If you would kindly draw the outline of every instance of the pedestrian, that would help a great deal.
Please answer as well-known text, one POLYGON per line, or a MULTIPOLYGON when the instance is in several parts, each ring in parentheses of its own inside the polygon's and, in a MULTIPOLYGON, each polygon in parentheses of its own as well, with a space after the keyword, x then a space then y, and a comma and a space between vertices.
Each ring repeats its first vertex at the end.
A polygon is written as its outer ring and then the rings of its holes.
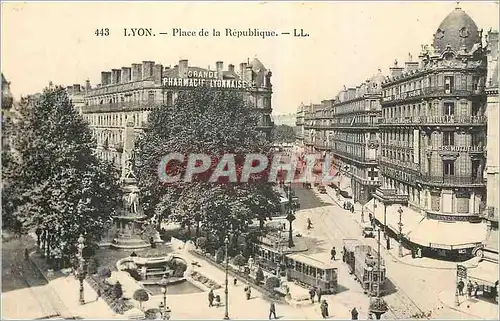
POLYGON ((479 286, 477 282, 475 282, 474 285, 474 296, 477 300, 478 296, 479 286))
POLYGON ((216 307, 220 307, 221 305, 221 299, 220 295, 216 295, 215 298, 215 303, 216 307))
POLYGON ((464 295, 463 294, 463 290, 465 285, 464 284, 463 280, 460 279, 457 285, 458 291, 460 296, 464 295))
POLYGON ((373 217, 372 213, 369 213, 369 219, 372 224, 373 218, 373 217))
POLYGON ((334 246, 331 251, 331 260, 335 261, 336 259, 336 249, 334 246))
POLYGON ((97 290, 97 297, 95 301, 98 301, 101 296, 101 290, 99 287, 97 290))
POLYGON ((271 302, 270 307, 269 316, 269 320, 271 320, 271 316, 273 316, 275 320, 276 319, 277 319, 276 315, 275 304, 274 302, 271 302))
POLYGON ((467 292, 468 298, 471 298, 472 296, 473 285, 471 281, 472 280, 469 280, 467 286, 467 292))
POLYGON ((358 312, 355 306, 351 311, 351 319, 354 320, 358 320, 358 312))
POLYGON ((237 283, 237 278, 234 278, 233 281, 233 283, 236 287, 237 283))
POLYGON ((314 298, 316 293, 315 292, 314 288, 311 288, 309 292, 310 296, 311 302, 314 303, 314 298))
POLYGON ((343 209, 346 209, 346 202, 344 202, 343 205, 343 209))
POLYGON ((322 293, 321 288, 318 287, 316 291, 317 293, 318 302, 321 302, 322 293))
POLYGON ((250 300, 251 296, 251 287, 249 286, 246 292, 246 296, 247 300, 250 300))
POLYGON ((325 319, 329 316, 328 307, 328 303, 324 299, 321 303, 320 307, 322 318, 325 319))
POLYGON ((210 289, 209 293, 208 294, 209 307, 213 307, 213 303, 214 297, 213 289, 210 289))
POLYGON ((354 213, 354 207, 352 204, 350 208, 351 213, 354 213))

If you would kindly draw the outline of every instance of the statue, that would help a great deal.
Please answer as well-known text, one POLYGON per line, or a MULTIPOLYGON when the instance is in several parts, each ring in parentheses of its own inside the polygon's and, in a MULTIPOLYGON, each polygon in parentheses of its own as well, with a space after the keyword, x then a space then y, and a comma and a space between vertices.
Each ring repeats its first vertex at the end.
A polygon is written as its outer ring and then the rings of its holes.
POLYGON ((139 199, 139 195, 134 191, 132 191, 128 196, 128 205, 130 212, 136 214, 138 213, 139 199))
POLYGON ((131 152, 129 157, 127 152, 125 152, 125 158, 124 171, 124 175, 123 173, 124 178, 136 178, 136 177, 133 171, 134 161, 134 154, 135 153, 131 152))
POLYGON ((409 62, 412 62, 412 57, 411 53, 408 53, 408 56, 409 62))
POLYGON ((251 272, 253 269, 254 260, 251 256, 248 260, 248 265, 251 272))

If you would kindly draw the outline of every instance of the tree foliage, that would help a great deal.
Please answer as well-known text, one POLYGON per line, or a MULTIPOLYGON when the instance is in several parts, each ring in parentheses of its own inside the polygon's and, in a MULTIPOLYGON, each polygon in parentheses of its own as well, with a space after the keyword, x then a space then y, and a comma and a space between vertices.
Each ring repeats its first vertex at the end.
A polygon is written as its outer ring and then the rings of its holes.
POLYGON ((139 302, 140 306, 141 311, 142 309, 142 303, 148 301, 149 299, 149 295, 147 291, 143 289, 139 289, 135 291, 133 295, 133 299, 139 302))
POLYGON ((276 143, 291 143, 295 141, 296 140, 295 136, 295 132, 293 127, 286 125, 282 124, 284 125, 279 125, 274 127, 272 133, 273 141, 276 143))
POLYGON ((139 186, 144 193, 143 204, 145 211, 169 218, 189 227, 200 225, 214 237, 213 241, 221 245, 227 233, 238 235, 247 230, 249 224, 253 218, 264 220, 277 210, 279 199, 271 184, 263 179, 264 175, 254 175, 248 183, 229 183, 223 179, 210 183, 207 179, 213 171, 218 159, 225 154, 237 154, 236 168, 240 176, 244 155, 251 153, 270 155, 271 145, 267 138, 257 129, 257 118, 245 102, 243 94, 235 91, 224 91, 205 88, 198 88, 180 92, 173 107, 161 107, 150 114, 147 127, 136 143, 137 153, 136 164, 139 186), (191 182, 180 181, 163 185, 158 174, 158 169, 161 159, 169 153, 179 153, 186 156, 185 162, 174 165, 169 163, 167 170, 169 175, 184 174, 188 156, 191 152, 212 156, 212 166, 206 173, 195 175, 191 182))
POLYGON ((40 238, 46 257, 60 257, 76 252, 76 241, 80 234, 84 234, 88 243, 98 240, 110 223, 111 215, 119 200, 116 170, 112 168, 111 164, 99 161, 92 151, 94 142, 89 128, 72 104, 63 88, 59 87, 51 87, 44 90, 43 94, 34 99, 23 99, 20 108, 20 117, 13 126, 12 147, 8 164, 3 164, 3 175, 9 182, 4 191, 2 206, 3 215, 14 218, 21 223, 24 231, 36 228, 40 231, 40 238))

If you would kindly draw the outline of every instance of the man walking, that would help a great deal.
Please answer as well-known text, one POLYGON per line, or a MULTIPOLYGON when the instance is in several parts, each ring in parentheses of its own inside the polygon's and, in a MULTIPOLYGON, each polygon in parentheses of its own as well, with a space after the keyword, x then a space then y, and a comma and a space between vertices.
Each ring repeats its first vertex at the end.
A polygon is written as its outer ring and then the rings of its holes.
POLYGON ((351 319, 354 320, 358 320, 358 312, 355 306, 351 311, 351 319))
POLYGON ((334 246, 331 251, 331 260, 335 261, 336 259, 336 250, 334 246))
POLYGON ((328 303, 324 299, 321 303, 320 308, 323 319, 326 319, 329 315, 328 307, 328 303))
POLYGON ((460 296, 464 295, 463 294, 463 290, 465 285, 463 281, 464 280, 459 280, 458 284, 457 285, 458 291, 460 296))
POLYGON ((213 303, 214 297, 213 289, 210 289, 209 293, 208 294, 209 307, 213 307, 213 303))
POLYGON ((468 298, 471 298, 472 296, 473 285, 471 281, 472 280, 469 280, 467 286, 467 290, 468 298))
POLYGON ((271 320, 271 316, 275 317, 274 318, 274 319, 278 318, 276 317, 275 304, 274 302, 271 302, 270 307, 269 316, 269 320, 271 320))
POLYGON ((309 291, 311 302, 314 303, 314 298, 316 293, 315 292, 314 288, 310 288, 310 291, 309 291))

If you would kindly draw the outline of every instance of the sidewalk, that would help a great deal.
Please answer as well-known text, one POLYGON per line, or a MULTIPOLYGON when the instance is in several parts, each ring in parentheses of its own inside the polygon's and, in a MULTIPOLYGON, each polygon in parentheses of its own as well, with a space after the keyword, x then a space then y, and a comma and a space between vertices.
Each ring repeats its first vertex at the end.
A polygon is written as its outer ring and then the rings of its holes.
MULTIPOLYGON (((391 249, 387 250, 385 246, 385 242, 382 242, 382 248, 396 261, 403 264, 429 269, 452 270, 456 270, 456 262, 441 261, 423 257, 415 259, 411 257, 411 252, 407 249, 403 249, 403 257, 398 257, 398 245, 397 240, 391 239, 391 249)), ((336 203, 341 209, 344 199, 341 195, 337 196, 335 190, 329 186, 325 186, 328 195, 334 203, 336 203)), ((355 210, 352 216, 361 229, 362 224, 361 219, 362 205, 355 202, 354 207, 355 210)), ((365 222, 369 221, 368 215, 371 211, 367 208, 363 208, 365 222)))
POLYGON ((48 283, 45 287, 48 287, 46 291, 50 294, 50 299, 62 318, 80 317, 86 319, 124 319, 122 315, 115 314, 102 299, 96 301, 97 294, 85 280, 84 283, 84 292, 85 304, 80 306, 79 299, 79 281, 72 274, 66 275, 59 271, 54 271, 51 276, 44 267, 36 253, 31 253, 30 258, 32 265, 41 273, 48 283))
POLYGON ((478 319, 483 319, 494 320, 498 318, 499 309, 498 304, 496 304, 479 299, 473 298, 469 299, 465 296, 459 296, 459 306, 455 306, 455 293, 452 291, 444 291, 439 293, 438 297, 440 302, 452 309, 456 311, 459 311, 473 318, 478 319))

